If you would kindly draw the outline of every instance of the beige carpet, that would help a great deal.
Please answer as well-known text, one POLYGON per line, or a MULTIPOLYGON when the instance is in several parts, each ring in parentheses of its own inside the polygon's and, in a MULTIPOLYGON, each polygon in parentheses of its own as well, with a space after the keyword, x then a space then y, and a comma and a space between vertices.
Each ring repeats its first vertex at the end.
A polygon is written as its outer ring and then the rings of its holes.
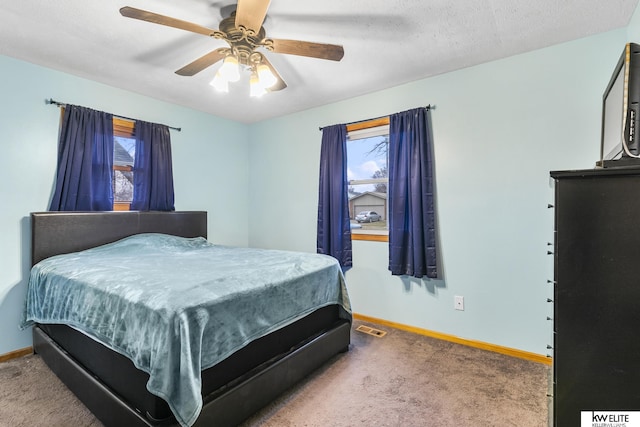
MULTIPOLYGON (((549 367, 540 364, 366 323, 388 332, 386 336, 379 338, 353 331, 351 351, 337 357, 303 382, 245 422, 242 426, 285 427, 369 426, 462 427, 491 426, 544 427, 548 425, 547 398, 549 367)), ((0 426, 97 426, 101 425, 57 379, 35 354, 0 364, 0 426)), ((354 328, 363 323, 355 321, 354 328)))

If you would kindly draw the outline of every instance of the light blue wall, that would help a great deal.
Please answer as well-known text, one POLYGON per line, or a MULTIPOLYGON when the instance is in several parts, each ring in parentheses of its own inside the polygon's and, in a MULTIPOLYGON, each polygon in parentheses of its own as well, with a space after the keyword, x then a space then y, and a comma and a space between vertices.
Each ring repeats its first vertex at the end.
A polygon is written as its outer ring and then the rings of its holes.
POLYGON ((0 164, 0 295, 0 355, 31 345, 30 331, 18 331, 18 322, 20 317, 29 269, 30 239, 28 216, 30 212, 47 210, 55 173, 58 131, 60 114, 59 108, 44 103, 45 99, 51 97, 57 100, 86 106, 130 117, 182 127, 182 132, 171 131, 174 164, 176 203, 177 210, 208 210, 210 238, 215 242, 244 246, 248 244, 248 130, 246 125, 226 120, 131 93, 6 57, 0 55, 0 95, 0 126, 2 130, 0 164))
POLYGON ((629 23, 627 27, 627 36, 628 42, 632 42, 640 44, 640 7, 637 7, 634 13, 631 18, 629 23))
POLYGON ((545 300, 553 294, 546 280, 553 277, 553 258, 547 255, 547 242, 553 241, 553 211, 546 206, 553 201, 553 190, 549 178, 549 170, 593 167, 599 155, 601 95, 626 40, 626 30, 619 30, 449 73, 250 126, 250 210, 255 213, 249 225, 250 246, 315 251, 318 165, 321 135, 317 127, 366 119, 429 104, 437 106, 431 114, 435 144, 438 222, 444 280, 412 280, 392 277, 387 270, 388 249, 386 243, 353 241, 354 267, 346 273, 347 283, 355 312, 408 325, 545 355, 546 345, 552 341, 550 322, 545 319, 553 310, 545 300), (454 311, 454 295, 465 296, 465 311, 454 311))

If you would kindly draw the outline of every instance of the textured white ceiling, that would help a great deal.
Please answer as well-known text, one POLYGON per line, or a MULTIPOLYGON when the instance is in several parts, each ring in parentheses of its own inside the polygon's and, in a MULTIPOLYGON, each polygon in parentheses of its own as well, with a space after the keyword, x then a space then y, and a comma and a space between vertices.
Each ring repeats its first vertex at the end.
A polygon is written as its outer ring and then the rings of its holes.
POLYGON ((326 0, 320 1, 272 0, 264 26, 268 37, 301 40, 344 45, 344 60, 338 62, 271 53, 266 54, 288 85, 286 89, 256 99, 248 97, 248 76, 231 86, 229 94, 219 94, 208 84, 219 65, 213 66, 192 77, 178 76, 173 72, 215 48, 225 46, 224 42, 189 32, 122 17, 118 10, 123 6, 130 6, 166 15, 216 29, 221 19, 221 10, 227 13, 235 1, 186 0, 176 1, 148 0, 92 1, 82 0, 0 0, 0 53, 9 56, 170 102, 242 122, 251 123, 368 93, 423 78, 602 32, 626 26, 639 0, 326 0))

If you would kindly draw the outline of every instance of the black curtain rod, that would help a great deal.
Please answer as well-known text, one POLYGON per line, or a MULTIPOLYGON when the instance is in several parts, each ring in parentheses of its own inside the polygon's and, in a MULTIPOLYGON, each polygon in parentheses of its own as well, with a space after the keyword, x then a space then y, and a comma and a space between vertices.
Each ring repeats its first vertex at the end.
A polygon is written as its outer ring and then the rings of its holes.
MULTIPOLYGON (((345 125, 349 126, 350 125, 372 121, 373 121, 391 116, 389 115, 391 114, 387 115, 386 115, 378 117, 366 119, 361 120, 347 123, 345 125)), ((426 110, 435 109, 435 105, 430 104, 424 107, 426 110)), ((325 128, 323 127, 319 127, 319 130, 321 131, 325 128)))
MULTIPOLYGON (((51 104, 55 105, 59 107, 66 107, 67 104, 56 101, 50 98, 51 99, 45 100, 46 105, 47 104, 51 104)), ((113 116, 122 119, 129 120, 135 122, 137 119, 130 118, 125 116, 117 115, 113 114, 113 116)), ((179 133, 181 130, 181 128, 164 125, 168 127, 167 128, 178 131, 179 133)))

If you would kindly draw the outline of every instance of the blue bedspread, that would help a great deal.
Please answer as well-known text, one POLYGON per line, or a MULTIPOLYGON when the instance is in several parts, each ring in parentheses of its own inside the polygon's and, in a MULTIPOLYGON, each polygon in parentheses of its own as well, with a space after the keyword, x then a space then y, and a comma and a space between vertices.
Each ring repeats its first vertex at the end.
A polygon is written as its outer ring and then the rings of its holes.
POLYGON ((219 246, 200 238, 189 239, 159 234, 141 234, 99 247, 71 254, 52 257, 33 266, 29 282, 23 328, 35 322, 69 324, 130 358, 136 366, 151 375, 146 388, 152 393, 165 399, 181 425, 193 425, 202 407, 200 371, 217 363, 252 341, 288 324, 321 307, 339 303, 350 317, 351 310, 343 275, 336 260, 328 256, 293 252, 219 246))

